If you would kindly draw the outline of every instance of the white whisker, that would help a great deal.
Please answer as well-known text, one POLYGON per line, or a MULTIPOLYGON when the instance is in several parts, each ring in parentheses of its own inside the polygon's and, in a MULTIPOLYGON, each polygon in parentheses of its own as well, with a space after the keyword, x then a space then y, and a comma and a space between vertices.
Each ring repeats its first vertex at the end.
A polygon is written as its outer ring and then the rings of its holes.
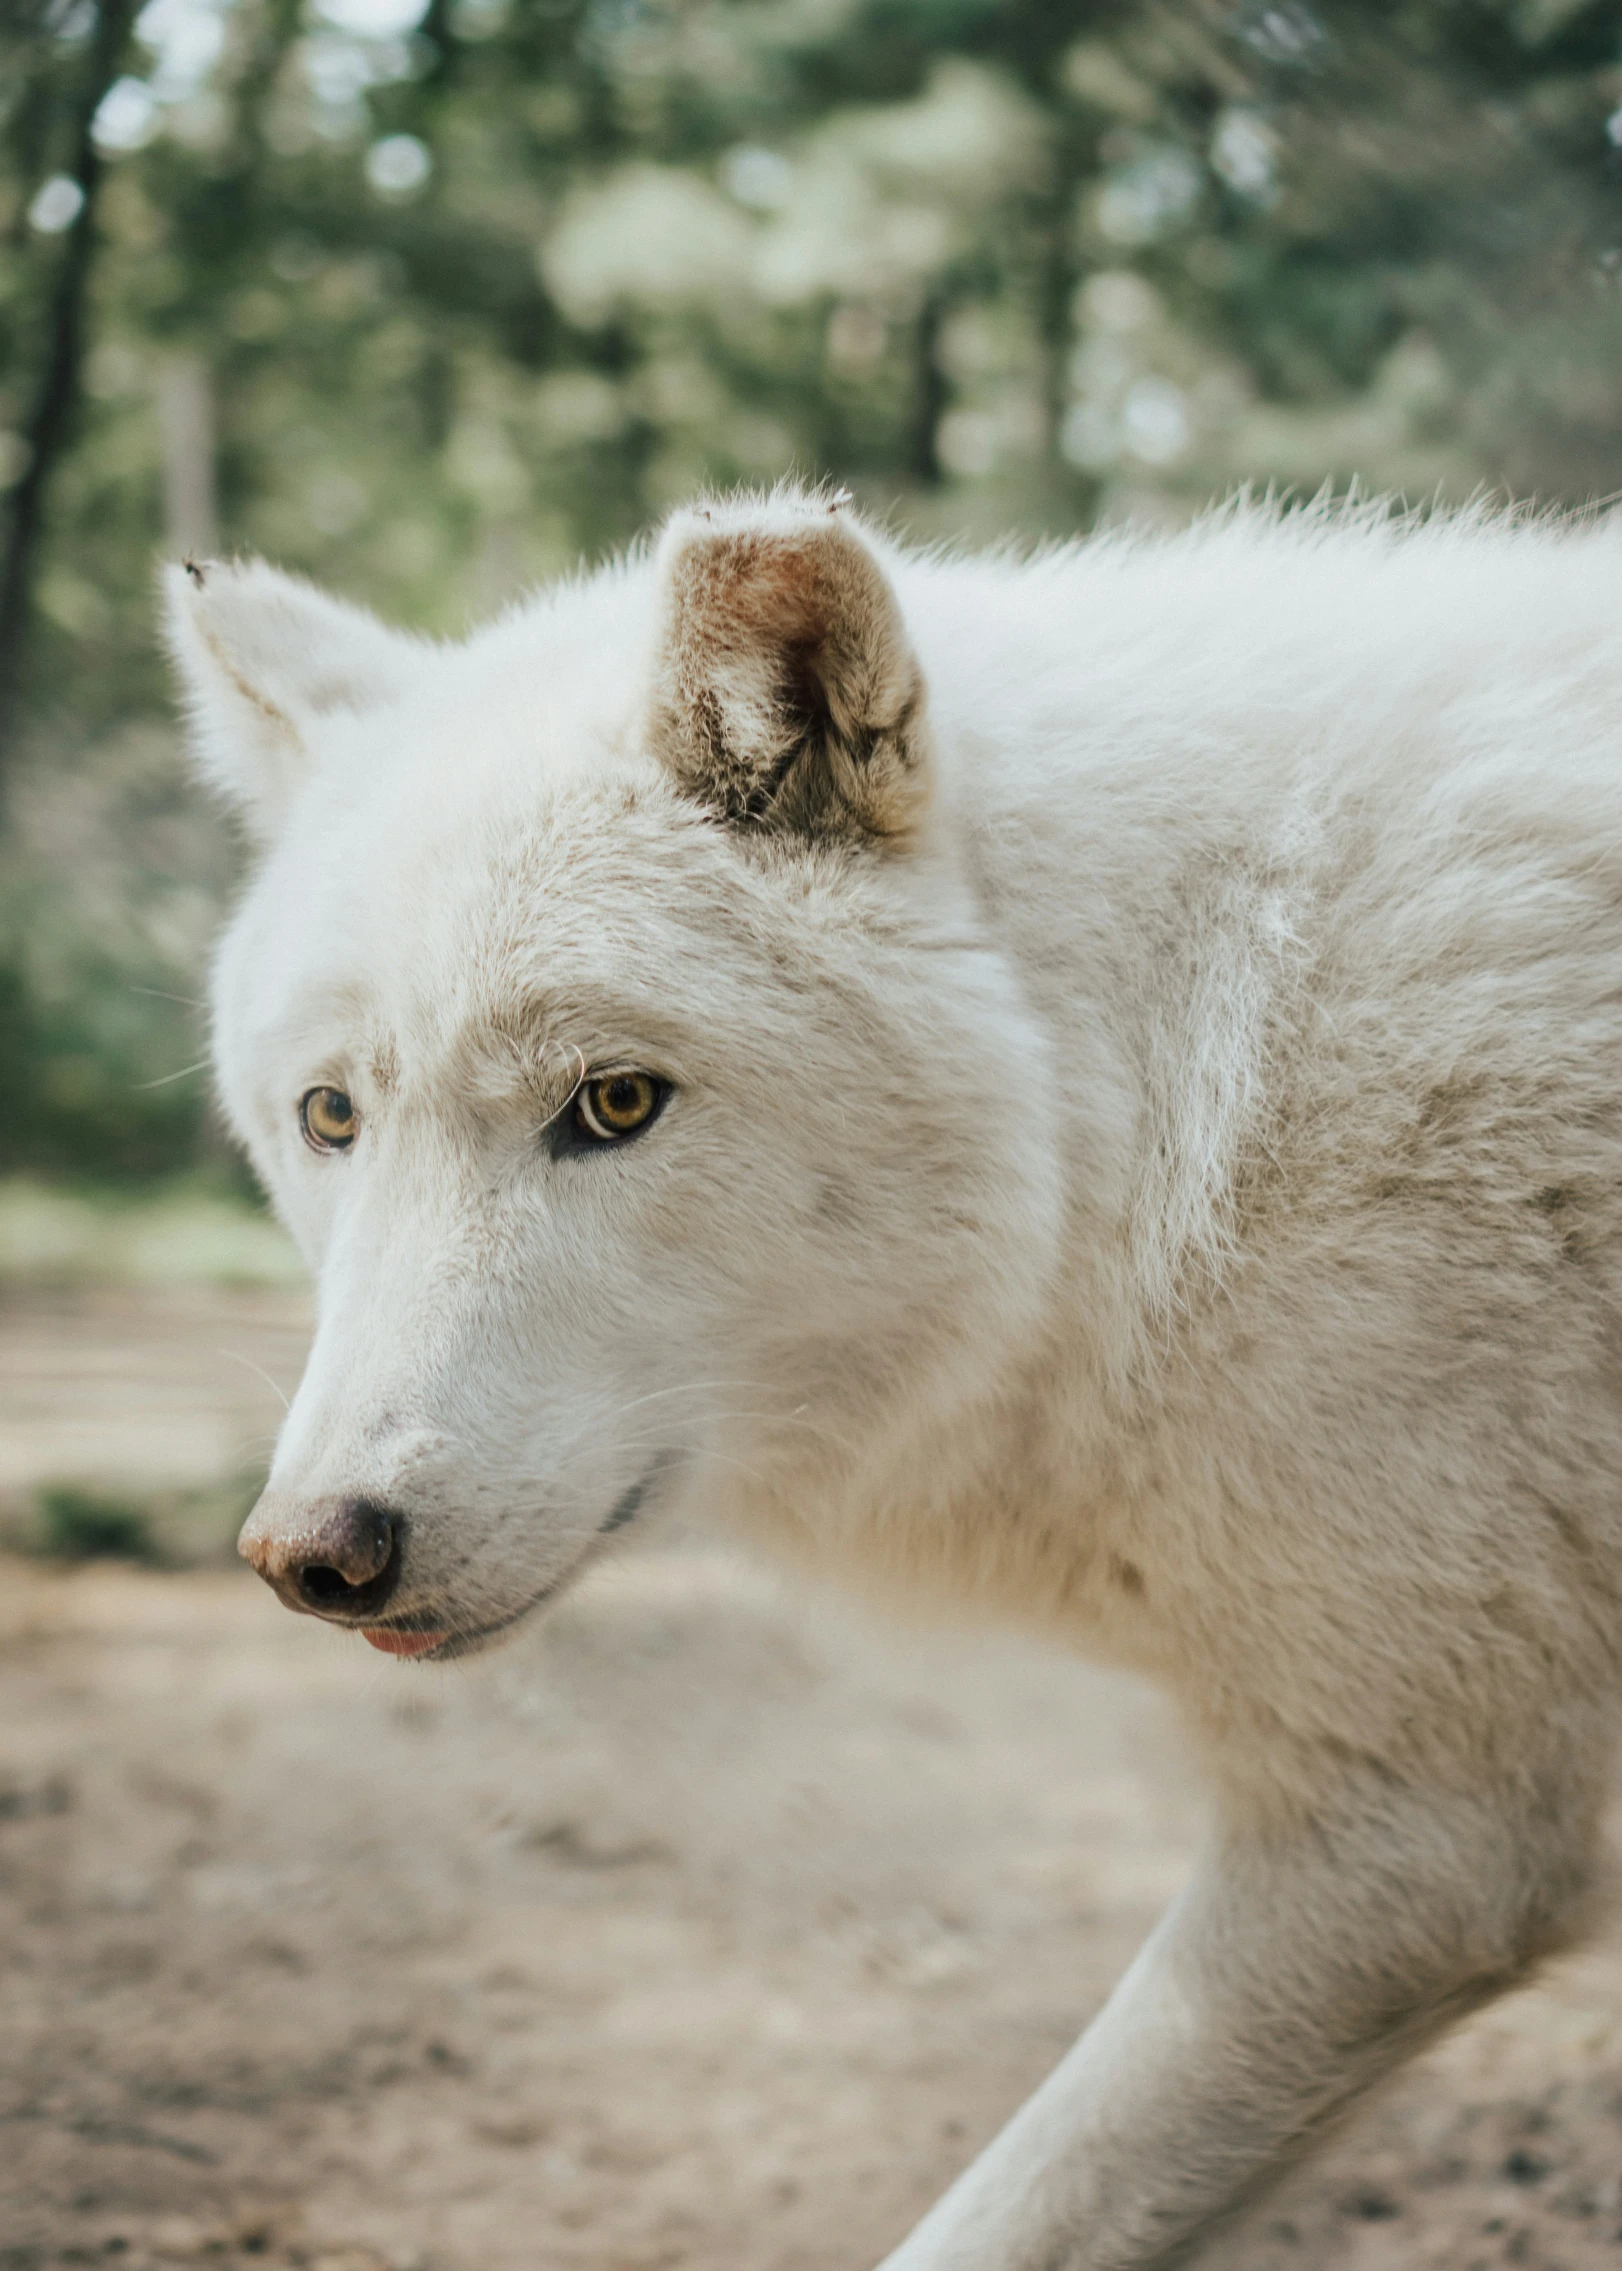
POLYGON ((205 1058, 169 1074, 149 1081, 132 1084, 132 1092, 145 1092, 163 1087, 192 1076, 207 1069, 210 1060, 205 1058))
POLYGON ((217 1355, 241 1364, 254 1373, 279 1397, 285 1411, 291 1409, 290 1398, 267 1371, 253 1359, 242 1352, 221 1348, 216 1351, 217 1355))

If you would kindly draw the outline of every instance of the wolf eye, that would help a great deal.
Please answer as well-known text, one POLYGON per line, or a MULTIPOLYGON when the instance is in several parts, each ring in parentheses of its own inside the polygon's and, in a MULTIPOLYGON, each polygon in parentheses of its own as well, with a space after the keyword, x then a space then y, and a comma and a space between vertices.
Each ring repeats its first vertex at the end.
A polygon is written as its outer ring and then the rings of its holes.
POLYGON ((308 1091, 300 1101, 299 1116, 302 1133, 313 1149, 323 1152, 341 1151, 354 1142, 358 1124, 352 1100, 347 1093, 330 1086, 318 1086, 308 1091))
POLYGON ((645 1072, 617 1072, 587 1080, 576 1094, 573 1120, 578 1134, 598 1144, 617 1142, 635 1134, 651 1122, 668 1095, 668 1084, 645 1072))

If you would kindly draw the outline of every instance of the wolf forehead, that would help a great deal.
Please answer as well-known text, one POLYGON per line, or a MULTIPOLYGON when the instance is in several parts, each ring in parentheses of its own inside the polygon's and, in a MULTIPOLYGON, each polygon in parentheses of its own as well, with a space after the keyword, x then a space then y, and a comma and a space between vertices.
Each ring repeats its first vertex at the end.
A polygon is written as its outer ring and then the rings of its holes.
POLYGON ((406 773, 395 777, 335 825, 330 810, 291 827, 250 890, 222 954, 219 980, 234 1010, 272 1039, 278 1029, 343 1036, 377 1060, 394 1086, 406 1070, 400 1054, 462 1052, 533 1071, 585 1027, 633 1028, 685 1022, 715 1012, 718 988, 744 975, 757 925, 750 920, 751 881, 658 781, 533 782, 522 799, 507 784, 485 804, 464 779, 453 805, 406 773))
POLYGON ((815 500, 779 499, 674 516, 656 550, 544 595, 458 645, 416 638, 257 563, 169 577, 168 621, 202 771, 234 809, 258 856, 253 881, 222 953, 216 991, 222 1072, 243 1075, 245 1042, 292 1035, 305 1062, 384 1034, 372 1053, 406 1081, 412 1056, 477 1053, 522 1074, 556 1034, 572 1050, 638 1053, 661 1023, 687 1040, 709 1029, 786 1045, 793 1030, 896 1059, 917 1053, 884 1003, 884 980, 918 929, 960 930, 936 855, 932 747, 921 676, 880 539, 815 500))
POLYGON ((234 1057, 371 1080, 379 1093, 406 1098, 421 1086, 493 1103, 513 1095, 553 1102, 587 1061, 653 1057, 669 1076, 700 1075, 752 1049, 767 1057, 806 1047, 820 1027, 876 1043, 895 1017, 867 957, 852 960, 844 918, 860 879, 834 876, 810 846, 788 859, 763 840, 744 844, 716 825, 632 746, 607 763, 550 767, 534 745, 523 762, 458 764, 428 738, 372 767, 364 794, 308 798, 269 853, 221 949, 215 994, 234 1057))

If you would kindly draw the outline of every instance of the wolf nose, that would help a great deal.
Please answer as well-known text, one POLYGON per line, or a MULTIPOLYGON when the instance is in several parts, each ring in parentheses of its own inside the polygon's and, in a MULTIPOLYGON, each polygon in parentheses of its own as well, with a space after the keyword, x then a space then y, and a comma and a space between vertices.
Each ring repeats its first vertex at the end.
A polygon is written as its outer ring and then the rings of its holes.
POLYGON ((392 1509, 363 1497, 346 1497, 291 1503, 268 1491, 255 1507, 238 1539, 239 1551, 289 1605, 340 1619, 369 1619, 380 1611, 397 1587, 401 1573, 403 1521, 392 1509))

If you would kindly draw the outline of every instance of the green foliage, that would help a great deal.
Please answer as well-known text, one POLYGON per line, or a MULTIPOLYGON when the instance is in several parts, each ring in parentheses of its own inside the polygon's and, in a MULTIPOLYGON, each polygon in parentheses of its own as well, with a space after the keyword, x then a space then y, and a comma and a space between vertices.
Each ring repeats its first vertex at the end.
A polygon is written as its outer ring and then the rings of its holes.
POLYGON ((237 1532, 264 1483, 262 1473, 227 1477, 210 1487, 125 1495, 63 1482, 41 1486, 23 1520, 0 1520, 0 1538, 11 1548, 61 1560, 119 1559, 159 1567, 194 1566, 231 1557, 237 1532))
POLYGON ((143 1510, 125 1501, 64 1484, 44 1487, 38 1494, 41 1550, 53 1557, 67 1559, 116 1558, 146 1562, 156 1558, 150 1529, 143 1510))
MULTIPOLYGON (((694 486, 831 474, 923 534, 1068 533, 1127 516, 1179 520, 1237 482, 1396 488, 1417 501, 1493 489, 1576 503, 1613 490, 1622 464, 1622 21, 1599 0, 471 0, 150 0, 99 128, 105 158, 82 402, 51 483, 26 662, 28 733, 12 786, 0 932, 0 1161, 151 1173, 211 1142, 200 1082, 157 1083, 201 1052, 183 1005, 233 863, 212 819, 187 802, 168 736, 149 597, 153 555, 193 544, 266 551, 422 627, 453 631, 521 586, 624 542, 694 486)), ((63 236, 40 223, 90 49, 98 0, 21 0, 0 24, 0 480, 15 481, 63 236)))
POLYGON ((7 834, 0 842, 0 1044, 7 1075, 0 1087, 0 1169, 60 1170, 102 1177, 168 1175, 224 1148, 210 1118, 200 995, 208 943, 233 872, 232 849, 187 781, 173 734, 154 722, 137 722, 76 748, 59 722, 38 735, 30 762, 12 779, 7 834))
POLYGON ((253 1202, 229 1162, 165 1181, 147 1180, 137 1185, 76 1181, 71 1187, 26 1176, 0 1178, 0 1286, 10 1290, 118 1285, 144 1288, 213 1287, 289 1289, 305 1285, 305 1270, 290 1240, 253 1202))

